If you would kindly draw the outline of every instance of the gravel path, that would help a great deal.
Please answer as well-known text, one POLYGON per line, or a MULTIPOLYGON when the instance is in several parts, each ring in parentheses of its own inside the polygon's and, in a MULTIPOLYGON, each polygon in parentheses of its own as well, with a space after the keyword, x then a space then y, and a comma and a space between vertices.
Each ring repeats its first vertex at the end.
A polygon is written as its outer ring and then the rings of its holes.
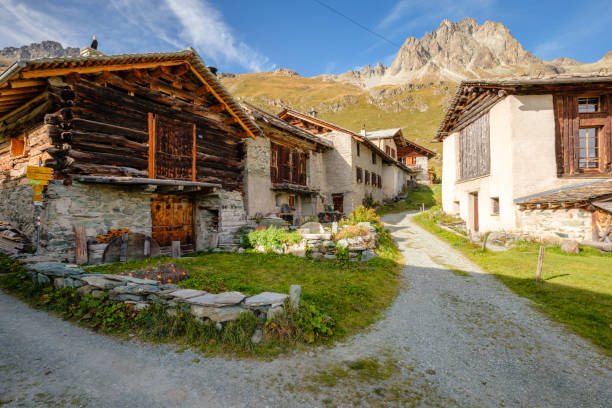
POLYGON ((381 320, 370 329, 337 346, 296 353, 270 361, 236 360, 203 357, 189 350, 182 352, 170 346, 143 345, 135 341, 123 342, 85 330, 27 306, 0 291, 0 406, 179 407, 201 407, 432 406, 612 407, 612 359, 604 356, 593 346, 529 307, 529 301, 517 297, 491 276, 487 275, 445 244, 413 224, 407 214, 395 214, 385 218, 405 257, 405 288, 381 320), (373 372, 348 367, 346 362, 360 360, 377 361, 378 369, 373 372), (449 266, 469 272, 469 277, 452 274, 449 266))

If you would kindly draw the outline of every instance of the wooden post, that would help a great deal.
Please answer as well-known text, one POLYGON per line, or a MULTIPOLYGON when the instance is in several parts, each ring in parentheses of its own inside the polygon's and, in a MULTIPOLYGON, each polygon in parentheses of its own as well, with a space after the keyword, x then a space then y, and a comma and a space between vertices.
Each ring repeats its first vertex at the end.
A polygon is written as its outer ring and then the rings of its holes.
POLYGON ((172 257, 175 258, 181 258, 181 242, 179 241, 172 241, 171 245, 172 251, 172 257))
POLYGON ((120 260, 119 258, 120 263, 121 262, 127 262, 127 255, 128 243, 129 235, 128 233, 124 233, 121 237, 120 260))
POLYGON ((545 246, 541 245, 543 246, 540 246, 539 253, 537 269, 536 274, 536 282, 539 282, 541 278, 541 274, 543 262, 543 258, 545 249, 545 246))
POLYGON ((85 226, 75 226, 74 230, 75 236, 75 262, 79 265, 86 264, 88 260, 87 243, 85 232, 85 226))
POLYGON ((482 246, 482 250, 483 252, 487 250, 486 246, 488 238, 490 234, 490 231, 487 231, 484 235, 482 246))

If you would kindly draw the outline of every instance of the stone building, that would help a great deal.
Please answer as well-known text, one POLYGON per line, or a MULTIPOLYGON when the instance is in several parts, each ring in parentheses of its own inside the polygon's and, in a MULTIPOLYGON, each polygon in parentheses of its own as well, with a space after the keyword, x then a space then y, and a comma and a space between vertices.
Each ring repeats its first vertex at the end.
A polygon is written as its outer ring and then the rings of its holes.
POLYGON ((444 212, 461 215, 472 232, 503 231, 528 235, 535 238, 568 238, 581 241, 609 239, 612 185, 612 76, 591 74, 584 76, 557 76, 533 79, 483 80, 462 82, 436 135, 437 140, 443 142, 442 200, 444 212))
POLYGON ((327 180, 324 162, 333 146, 330 141, 311 134, 273 115, 247 103, 243 103, 242 107, 261 129, 264 136, 256 139, 246 139, 245 144, 245 205, 249 217, 281 217, 295 224, 309 217, 317 217, 319 212, 323 211, 323 199, 327 194, 327 180))
POLYGON ((416 176, 416 172, 410 169, 372 142, 368 138, 333 124, 321 120, 311 115, 288 109, 284 109, 278 116, 282 119, 302 129, 311 134, 327 140, 333 144, 333 148, 324 154, 324 166, 326 175, 327 191, 322 197, 324 203, 333 205, 335 209, 345 214, 349 214, 357 207, 369 201, 382 203, 384 199, 391 199, 398 196, 411 179, 416 176))
POLYGON ((90 243, 111 231, 123 229, 151 236, 164 248, 174 241, 180 241, 185 250, 235 245, 235 233, 246 221, 243 199, 242 140, 262 135, 260 129, 234 100, 192 48, 181 52, 119 55, 102 55, 98 53, 77 57, 48 58, 16 62, 0 75, 0 194, 0 220, 11 222, 33 239, 35 235, 33 189, 26 176, 26 167, 42 165, 53 169, 55 178, 45 189, 42 200, 42 248, 48 253, 73 262, 75 253, 75 228, 83 228, 90 243))
POLYGON ((387 154, 403 163, 412 170, 416 171, 416 181, 429 182, 429 173, 428 160, 436 156, 435 152, 405 138, 401 128, 388 129, 373 131, 367 131, 363 128, 360 134, 366 137, 387 154))

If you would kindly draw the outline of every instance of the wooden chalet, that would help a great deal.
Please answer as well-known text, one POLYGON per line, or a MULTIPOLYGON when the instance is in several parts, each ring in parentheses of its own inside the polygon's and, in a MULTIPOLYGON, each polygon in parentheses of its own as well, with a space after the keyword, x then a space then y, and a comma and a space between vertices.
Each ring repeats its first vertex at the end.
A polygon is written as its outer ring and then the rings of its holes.
POLYGON ((40 164, 54 169, 55 181, 46 188, 43 213, 43 244, 68 256, 74 246, 73 229, 78 225, 85 225, 89 241, 113 229, 120 228, 153 236, 162 247, 178 240, 190 249, 232 244, 234 232, 245 217, 242 204, 243 182, 243 139, 261 136, 261 130, 223 87, 216 77, 192 48, 181 52, 113 55, 99 54, 69 58, 49 58, 15 62, 0 76, 0 189, 15 199, 0 206, 0 217, 31 233, 33 220, 32 192, 25 175, 26 167, 40 164), (93 212, 99 218, 94 220, 88 213, 93 212))
POLYGON ((595 212, 594 199, 612 194, 612 187, 608 182, 612 177, 612 77, 608 74, 575 74, 544 77, 465 81, 461 83, 435 136, 435 140, 443 143, 443 166, 442 193, 443 207, 446 212, 462 215, 472 232, 502 230, 538 237, 551 234, 560 239, 590 240, 594 236, 595 212), (584 186, 585 180, 591 180, 593 184, 584 186))

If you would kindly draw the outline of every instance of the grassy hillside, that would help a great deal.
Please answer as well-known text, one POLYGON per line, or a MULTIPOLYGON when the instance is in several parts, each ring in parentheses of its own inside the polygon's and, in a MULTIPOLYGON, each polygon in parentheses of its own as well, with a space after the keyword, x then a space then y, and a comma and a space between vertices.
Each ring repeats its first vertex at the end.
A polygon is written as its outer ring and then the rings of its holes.
MULTIPOLYGON (((385 86, 366 90, 346 83, 329 82, 314 78, 307 78, 296 75, 291 76, 268 72, 239 75, 222 78, 223 83, 233 95, 240 99, 254 104, 273 113, 277 113, 285 106, 301 111, 307 112, 314 108, 318 113, 318 117, 355 131, 359 131, 365 123, 367 131, 401 126, 406 137, 441 154, 441 144, 430 143, 443 115, 443 106, 454 92, 456 85, 452 83, 431 85, 408 84, 401 86, 385 86)), ((441 157, 439 155, 431 164, 440 168, 441 157)))

